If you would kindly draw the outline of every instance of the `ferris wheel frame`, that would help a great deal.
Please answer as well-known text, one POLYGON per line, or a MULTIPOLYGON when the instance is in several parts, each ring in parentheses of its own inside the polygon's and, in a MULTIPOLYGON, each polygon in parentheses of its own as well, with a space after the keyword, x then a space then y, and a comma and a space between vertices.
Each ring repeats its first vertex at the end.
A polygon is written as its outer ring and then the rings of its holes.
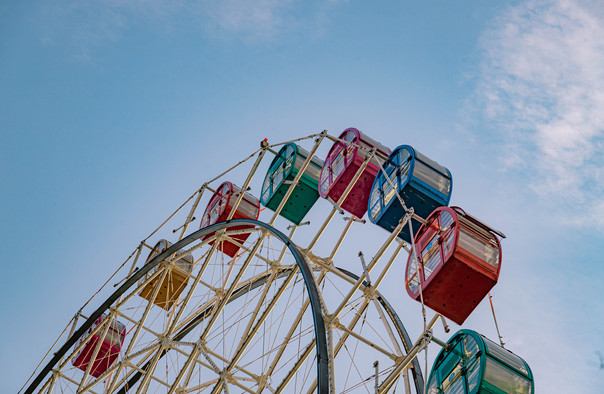
MULTIPOLYGON (((343 213, 340 206, 371 160, 375 160, 379 153, 374 150, 366 149, 368 153, 353 177, 350 184, 337 201, 328 200, 334 207, 310 243, 306 248, 298 247, 285 235, 272 226, 311 160, 312 156, 323 139, 327 138, 337 142, 342 140, 329 136, 325 131, 306 138, 315 138, 315 145, 302 165, 299 173, 289 184, 288 189, 270 221, 266 223, 252 219, 232 219, 233 212, 226 221, 205 227, 183 238, 189 223, 194 220, 193 214, 204 190, 212 190, 206 182, 198 192, 193 207, 184 224, 171 232, 182 229, 181 240, 147 262, 139 269, 134 268, 144 242, 140 246, 131 271, 120 286, 95 310, 76 331, 74 321, 72 331, 68 339, 39 373, 25 391, 27 393, 33 392, 48 374, 57 363, 64 365, 74 355, 69 355, 66 362, 63 359, 69 350, 105 312, 129 290, 136 289, 125 298, 137 293, 136 285, 164 261, 169 262, 183 257, 187 252, 177 253, 183 248, 196 241, 211 245, 213 234, 233 227, 245 225, 261 227, 263 233, 269 232, 280 240, 286 247, 294 258, 306 288, 308 304, 311 308, 313 330, 316 341, 313 345, 315 349, 315 359, 311 363, 316 362, 317 378, 308 392, 316 391, 320 393, 335 392, 333 361, 349 336, 380 351, 384 350, 374 346, 371 340, 365 339, 355 329, 356 321, 343 324, 338 318, 344 308, 351 300, 355 292, 366 293, 363 309, 371 302, 378 310, 380 304, 390 320, 407 356, 403 353, 391 351, 382 352, 396 363, 403 360, 406 365, 398 367, 390 373, 387 380, 391 386, 402 375, 405 379, 406 393, 411 391, 407 374, 411 372, 416 392, 423 392, 424 381, 418 361, 414 358, 418 348, 417 343, 413 346, 396 312, 376 289, 400 250, 405 249, 409 252, 409 248, 403 243, 399 242, 392 257, 373 285, 369 282, 369 273, 401 230, 413 215, 413 209, 409 210, 383 246, 374 257, 368 267, 363 264, 364 272, 360 277, 344 269, 338 268, 333 264, 333 258, 352 223, 358 221, 364 222, 353 215, 346 226, 329 257, 325 259, 314 255, 311 250, 337 212, 343 213), (331 314, 318 287, 328 273, 345 280, 352 287, 349 293, 344 295, 341 303, 336 304, 331 314), (334 349, 334 333, 337 329, 341 336, 334 349), (403 369, 409 371, 401 375, 403 369), (368 292, 374 295, 367 296, 368 292)), ((143 374, 148 384, 150 373, 140 363, 138 372, 130 372, 117 385, 120 392, 124 393, 135 385, 143 374)), ((229 304, 242 294, 257 286, 262 286, 267 277, 259 277, 254 283, 248 282, 231 293, 222 304, 229 304)), ((178 332, 171 338, 178 341, 205 318, 208 309, 199 312, 198 316, 185 327, 180 326, 178 332)), ((261 148, 254 166, 243 185, 242 190, 249 190, 249 183, 262 158, 267 151, 275 153, 268 144, 261 143, 261 148)), ((93 387, 93 383, 85 384, 90 368, 88 368, 77 392, 93 387)), ((234 208, 240 203, 244 193, 238 193, 234 208)), ((114 380, 109 387, 110 392, 116 388, 114 380)), ((386 320, 382 311, 377 320, 386 320)), ((226 174, 229 170, 210 181, 210 183, 226 174)), ((392 329, 385 327, 392 339, 392 329)), ((377 390, 378 373, 376 368, 375 377, 377 390)), ((168 352, 162 349, 161 357, 168 352)), ((254 156, 254 154, 232 168, 254 156)), ((385 386, 379 386, 382 393, 385 386)), ((284 271, 279 277, 286 276, 284 271)), ((229 232, 235 234, 234 229, 229 232)), ((150 307, 153 300, 149 300, 150 307)), ((145 324, 142 319, 140 325, 145 324)), ((147 239, 154 234, 156 229, 147 239)))

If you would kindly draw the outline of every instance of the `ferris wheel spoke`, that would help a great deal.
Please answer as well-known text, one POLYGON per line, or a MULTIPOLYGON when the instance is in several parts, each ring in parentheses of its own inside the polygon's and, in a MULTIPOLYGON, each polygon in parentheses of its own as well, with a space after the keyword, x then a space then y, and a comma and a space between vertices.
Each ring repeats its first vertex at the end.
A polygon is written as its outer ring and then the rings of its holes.
MULTIPOLYGON (((350 290, 348 294, 344 297, 338 306, 332 314, 336 317, 347 304, 353 296, 356 291, 360 288, 363 283, 367 278, 367 276, 372 270, 392 243, 406 222, 401 222, 381 247, 373 258, 370 263, 366 268, 365 272, 361 275, 355 284, 350 290)), ((385 270, 382 276, 383 278, 385 275, 385 270)))
MULTIPOLYGON (((306 299, 292 323, 289 330, 286 334, 278 348, 269 367, 267 368, 266 373, 267 376, 271 376, 276 368, 284 353, 286 348, 290 342, 296 330, 301 323, 303 317, 310 304, 310 300, 306 299)), ((260 393, 264 388, 267 382, 262 382, 259 386, 257 393, 260 393)))
POLYGON ((150 382, 153 377, 155 369, 156 368, 162 353, 166 352, 162 343, 151 358, 151 359, 146 365, 145 372, 146 372, 141 383, 138 388, 137 393, 138 394, 142 393, 147 391, 148 386, 150 382))
POLYGON ((383 348, 371 341, 367 339, 362 335, 354 331, 349 329, 345 326, 338 322, 334 322, 334 327, 341 331, 346 335, 350 335, 359 341, 364 343, 369 346, 370 346, 383 354, 393 360, 397 360, 399 356, 383 348))
MULTIPOLYGON (((143 318, 138 323, 134 321, 137 328, 135 333, 123 357, 123 361, 114 366, 116 370, 115 372, 115 376, 111 381, 107 391, 111 392, 116 387, 124 383, 127 378, 138 369, 139 370, 143 370, 141 365, 147 362, 153 356, 154 352, 161 348, 161 343, 159 339, 161 335, 158 333, 145 326, 144 322, 150 310, 146 309, 143 318), (141 349, 137 349, 133 354, 134 346, 136 345, 140 346, 142 344, 137 341, 143 330, 153 336, 153 338, 157 338, 157 340, 148 344, 141 349), (125 367, 130 367, 130 369, 120 382, 119 378, 120 374, 125 367), (132 362, 139 357, 137 364, 132 362)), ((129 320, 126 315, 121 314, 119 315, 129 320)), ((153 305, 150 302, 148 306, 153 305)))
POLYGON ((354 343, 354 349, 352 354, 346 345, 343 346, 348 356, 351 361, 350 365, 348 369, 347 377, 344 383, 344 390, 347 387, 348 379, 353 371, 353 369, 358 377, 359 383, 357 383, 356 387, 364 387, 367 389, 366 385, 369 378, 363 377, 362 373, 360 372, 358 367, 355 361, 358 348, 359 342, 354 343))
MULTIPOLYGON (((241 336, 242 339, 237 348, 237 349, 228 366, 223 372, 224 373, 228 374, 238 362, 246 349, 268 317, 271 312, 277 303, 279 299, 293 279, 297 271, 293 269, 283 282, 271 301, 265 308, 263 313, 257 320, 257 317, 264 302, 273 280, 276 274, 272 273, 268 279, 263 292, 259 299, 256 307, 252 314, 247 326, 241 336)), ((218 383, 211 392, 216 393, 220 388, 220 383, 218 383)))
MULTIPOLYGON (((199 339, 201 340, 205 339, 209 333, 216 320, 228 301, 230 297, 233 293, 237 284, 245 272, 252 260, 253 255, 257 252, 265 235, 264 233, 262 236, 255 244, 252 251, 240 269, 224 297, 220 301, 219 303, 215 304, 215 308, 210 312, 210 320, 209 320, 205 330, 199 339)), ((226 286, 226 281, 223 285, 226 286)))
MULTIPOLYGON (((301 321, 310 304, 310 300, 305 300, 287 334, 276 355, 273 362, 268 370, 269 375, 273 373, 277 364, 281 359, 285 350, 294 336, 296 329, 301 328, 301 321)), ((280 385, 281 390, 285 387, 304 362, 309 356, 308 350, 312 348, 312 343, 307 346, 306 351, 298 358, 289 374, 285 377, 280 385)), ((317 284, 321 284, 325 278, 326 272, 322 271, 316 279, 317 284)), ((330 346, 328 346, 328 352, 330 352, 330 346)), ((312 384, 316 387, 316 382, 312 384)), ((332 359, 329 355, 328 359, 332 359)))
MULTIPOLYGON (((58 372, 56 376, 61 378, 61 380, 64 380, 70 383, 74 386, 78 386, 79 384, 79 382, 78 382, 67 375, 62 373, 58 372)), ((96 393, 95 391, 91 390, 88 392, 92 393, 96 393)), ((49 386, 49 390, 51 389, 49 386)), ((75 390, 72 392, 76 392, 75 390)))
MULTIPOLYGON (((254 391, 240 382, 240 380, 244 381, 248 381, 247 380, 243 378, 239 378, 231 376, 223 380, 227 381, 228 379, 228 383, 230 383, 242 390, 249 393, 254 393, 254 391)), ((225 387, 229 387, 226 384, 225 387)))
POLYGON ((288 384, 312 353, 314 349, 315 342, 314 338, 313 341, 307 345, 304 351, 298 358, 293 366, 287 374, 283 379, 280 384, 276 389, 276 393, 281 393, 286 388, 288 384))
MULTIPOLYGON (((250 253, 243 264, 240 268, 228 289, 225 294, 219 302, 215 304, 210 313, 210 317, 205 329, 198 340, 198 344, 202 343, 207 339, 209 334, 217 319, 224 309, 239 282, 261 245, 267 233, 263 233, 261 237, 256 241, 250 253)), ((197 356, 200 351, 196 346, 183 367, 175 379, 170 389, 170 393, 174 392, 174 391, 180 383, 184 376, 186 370, 189 368, 193 358, 197 356)), ((228 278, 230 271, 234 266, 229 267, 229 274, 223 284, 222 289, 224 290, 227 284, 228 278)), ((225 371, 221 371, 222 378, 218 382, 224 382, 225 371)))
POLYGON ((196 386, 194 386, 190 387, 185 390, 183 390, 183 393, 193 393, 193 392, 197 393, 202 391, 211 386, 216 384, 219 379, 213 379, 205 382, 196 386))
MULTIPOLYGON (((207 359, 210 355, 223 362, 227 364, 230 360, 213 351, 202 345, 201 350, 203 354, 204 352, 207 359)), ((235 365, 234 368, 248 376, 257 382, 261 377, 253 373, 243 366, 239 365, 235 365)), ((220 369, 214 364, 213 368, 218 375, 220 373, 220 369)))

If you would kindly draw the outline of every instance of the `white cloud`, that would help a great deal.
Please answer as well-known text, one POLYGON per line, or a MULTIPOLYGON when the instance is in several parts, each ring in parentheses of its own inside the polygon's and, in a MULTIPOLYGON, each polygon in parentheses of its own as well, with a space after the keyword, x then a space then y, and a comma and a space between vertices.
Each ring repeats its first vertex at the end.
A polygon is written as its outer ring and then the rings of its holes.
POLYGON ((215 26, 221 30, 247 35, 253 38, 269 38, 286 29, 288 24, 293 22, 288 22, 290 8, 294 0, 259 0, 250 2, 245 0, 228 0, 218 1, 212 0, 201 3, 196 7, 199 7, 201 12, 207 14, 213 22, 215 26))
POLYGON ((479 83, 478 94, 486 119, 502 127, 496 132, 503 132, 502 139, 507 148, 505 162, 507 166, 525 168, 534 174, 533 188, 544 199, 560 206, 569 204, 584 215, 573 220, 585 224, 585 220, 604 229, 604 216, 595 214, 602 211, 604 204, 604 154, 602 142, 604 137, 604 9, 596 2, 566 0, 529 0, 506 11, 485 34, 481 43, 485 57, 479 83))
POLYGON ((184 25, 198 29, 198 35, 209 33, 229 39, 235 38, 248 42, 260 42, 273 40, 288 32, 317 31, 326 20, 326 12, 341 2, 340 0, 324 0, 319 2, 307 3, 300 0, 201 0, 197 1, 185 0, 94 0, 85 2, 70 0, 60 0, 50 5, 46 5, 43 14, 48 15, 51 32, 41 39, 45 44, 65 41, 64 34, 82 49, 83 57, 87 57, 91 47, 119 40, 131 28, 147 24, 159 33, 168 33, 184 29, 184 25))

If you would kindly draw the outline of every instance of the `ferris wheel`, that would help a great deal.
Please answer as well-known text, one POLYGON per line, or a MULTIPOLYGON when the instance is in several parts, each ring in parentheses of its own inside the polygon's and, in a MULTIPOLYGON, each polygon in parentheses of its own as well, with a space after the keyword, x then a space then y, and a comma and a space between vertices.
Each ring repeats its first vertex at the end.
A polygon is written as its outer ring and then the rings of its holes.
MULTIPOLYGON (((456 293, 455 311, 441 305, 444 290, 435 290, 435 278, 469 273, 461 269, 451 270, 458 243, 470 251, 461 263, 487 260, 492 266, 482 269, 481 292, 487 292, 496 282, 500 266, 499 233, 459 209, 441 208, 449 203, 452 181, 450 171, 405 145, 392 151, 353 127, 336 137, 324 132, 275 145, 262 140, 260 149, 199 188, 136 248, 111 279, 119 281, 115 289, 108 284, 95 295, 97 309, 78 312, 27 382, 23 392, 68 393, 76 392, 161 393, 326 393, 387 392, 424 393, 428 384, 426 367, 422 368, 416 355, 432 340, 432 328, 450 312, 453 320, 461 324, 484 295, 456 293), (424 332, 412 340, 396 310, 379 290, 394 266, 407 263, 404 281, 412 298, 437 311, 428 322, 424 313, 424 332), (343 245, 369 209, 369 220, 388 230, 368 254, 358 251, 358 272, 350 271, 343 245), (304 221, 320 198, 328 201, 326 214, 304 221), (324 161, 315 155, 321 146, 333 143, 324 161), (338 216, 343 217, 344 226, 333 223, 338 216), (267 168, 263 178, 260 169, 267 168)), ((445 386, 445 378, 432 372, 428 389, 445 386)))

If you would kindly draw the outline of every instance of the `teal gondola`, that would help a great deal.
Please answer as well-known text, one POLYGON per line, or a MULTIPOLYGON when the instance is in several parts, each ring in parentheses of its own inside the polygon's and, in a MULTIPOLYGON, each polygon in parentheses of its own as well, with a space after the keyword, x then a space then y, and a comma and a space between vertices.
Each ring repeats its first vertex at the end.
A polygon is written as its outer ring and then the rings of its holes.
POLYGON ((441 350, 435 361, 429 377, 426 394, 475 394, 479 393, 500 394, 512 393, 517 394, 534 394, 534 379, 530 367, 523 359, 480 334, 474 331, 464 329, 455 333, 447 343, 448 347, 441 350))
MULTIPOLYGON (((392 152, 384 164, 384 170, 388 175, 388 179, 382 170, 376 177, 372 187, 368 205, 368 215, 371 222, 380 226, 388 231, 392 232, 406 213, 399 200, 396 196, 397 191, 407 207, 413 207, 416 214, 423 218, 427 218, 436 207, 448 205, 451 196, 452 186, 452 179, 450 171, 408 145, 401 145, 392 152)), ((411 242, 409 227, 405 226, 398 236, 407 242, 411 242)), ((414 219, 412 224, 416 232, 421 223, 414 219)))
MULTIPOLYGON (((293 181, 298 174, 310 153, 294 143, 288 143, 283 146, 271 163, 263 183, 260 202, 264 206, 274 211, 278 208, 293 181)), ((323 165, 323 161, 314 155, 305 171, 301 176, 298 183, 279 214, 296 224, 300 223, 319 197, 318 182, 323 165)))

